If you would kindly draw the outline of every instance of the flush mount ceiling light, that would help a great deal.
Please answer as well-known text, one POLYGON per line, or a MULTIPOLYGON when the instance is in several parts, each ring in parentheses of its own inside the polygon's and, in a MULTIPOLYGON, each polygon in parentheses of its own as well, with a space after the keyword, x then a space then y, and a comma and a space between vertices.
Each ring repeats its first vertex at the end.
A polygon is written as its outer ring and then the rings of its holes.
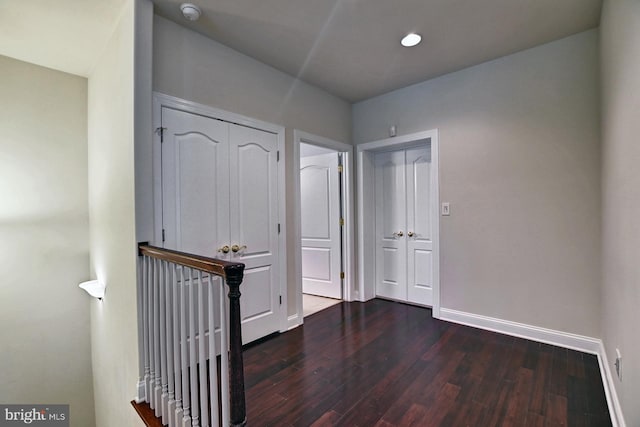
POLYGON ((411 34, 406 35, 401 41, 402 46, 407 47, 411 47, 415 46, 421 42, 421 37, 419 34, 413 33, 409 33, 411 34))
POLYGON ((189 3, 184 3, 180 5, 180 9, 185 19, 190 21, 194 21, 198 20, 202 13, 199 7, 193 4, 189 3))

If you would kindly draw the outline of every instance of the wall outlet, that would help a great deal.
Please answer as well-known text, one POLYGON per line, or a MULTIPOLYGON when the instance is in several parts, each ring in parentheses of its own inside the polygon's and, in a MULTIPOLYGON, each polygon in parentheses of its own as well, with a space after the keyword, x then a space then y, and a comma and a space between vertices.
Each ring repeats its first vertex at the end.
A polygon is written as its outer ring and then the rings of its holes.
POLYGON ((443 202, 441 206, 441 215, 444 216, 449 216, 450 214, 450 206, 449 202, 443 202))
POLYGON ((620 381, 622 381, 622 357, 619 349, 616 348, 616 357, 614 365, 615 365, 616 371, 617 376, 620 381))

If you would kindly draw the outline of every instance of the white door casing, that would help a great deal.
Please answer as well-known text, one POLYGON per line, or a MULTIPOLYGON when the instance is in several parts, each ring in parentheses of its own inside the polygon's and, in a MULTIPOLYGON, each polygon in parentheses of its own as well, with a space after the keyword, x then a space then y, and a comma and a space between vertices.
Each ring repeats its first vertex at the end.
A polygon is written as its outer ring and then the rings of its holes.
POLYGON ((278 227, 278 184, 279 174, 277 162, 278 138, 274 133, 241 126, 202 115, 161 106, 161 125, 164 129, 162 148, 161 174, 162 178, 162 223, 164 238, 164 247, 211 257, 245 263, 245 275, 241 289, 241 313, 243 321, 243 342, 249 342, 280 329, 281 321, 279 274, 280 269, 278 227), (223 246, 236 244, 240 249, 236 252, 222 253, 217 250, 223 246))
MULTIPOLYGON (((429 202, 431 230, 430 242, 432 262, 431 266, 432 312, 434 318, 440 318, 440 288, 439 201, 439 138, 437 129, 428 130, 360 144, 356 146, 358 163, 357 174, 358 235, 358 300, 365 301, 376 297, 377 247, 376 220, 376 174, 375 165, 376 155, 382 152, 394 150, 406 150, 418 147, 430 147, 430 163, 429 202)), ((416 240, 420 240, 421 230, 415 225, 418 235, 416 240)), ((417 271, 418 277, 425 275, 425 271, 417 271)), ((423 281, 418 279, 418 283, 423 281)))
POLYGON ((342 298, 341 267, 341 246, 340 207, 338 159, 338 152, 330 153, 300 158, 301 228, 301 236, 302 284, 304 293, 333 298, 342 298))

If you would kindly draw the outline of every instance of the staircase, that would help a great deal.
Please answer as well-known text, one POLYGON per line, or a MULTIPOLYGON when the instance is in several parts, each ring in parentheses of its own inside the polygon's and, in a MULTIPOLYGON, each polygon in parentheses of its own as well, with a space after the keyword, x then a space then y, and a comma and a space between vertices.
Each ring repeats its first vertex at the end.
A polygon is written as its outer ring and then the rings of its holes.
POLYGON ((140 349, 138 395, 134 407, 148 426, 190 427, 245 426, 246 418, 240 313, 240 286, 243 277, 244 265, 141 244, 139 250, 138 323, 140 349), (224 296, 228 287, 228 300, 224 296))

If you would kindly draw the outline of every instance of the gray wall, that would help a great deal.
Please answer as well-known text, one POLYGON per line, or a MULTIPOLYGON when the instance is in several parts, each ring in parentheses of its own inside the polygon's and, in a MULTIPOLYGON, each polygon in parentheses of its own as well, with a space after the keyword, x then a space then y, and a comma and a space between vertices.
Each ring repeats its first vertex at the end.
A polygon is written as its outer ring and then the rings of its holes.
POLYGON ((604 260, 602 293, 603 329, 603 339, 614 380, 628 426, 640 426, 640 407, 637 400, 640 395, 640 336, 638 330, 640 323, 640 204, 640 142, 640 3, 636 0, 605 1, 601 25, 602 86, 603 196, 603 252, 604 260), (621 383, 615 376, 615 348, 620 348, 623 362, 621 383))
POLYGON ((0 403, 70 403, 72 427, 94 426, 93 388, 91 378, 89 296, 76 286, 89 278, 89 253, 87 183, 87 79, 0 56, 0 344, 0 403))
POLYGON ((389 125, 397 125, 399 135, 439 128, 441 200, 451 202, 451 217, 441 217, 441 307, 595 337, 600 337, 600 170, 598 68, 598 31, 593 30, 450 74, 355 104, 353 108, 353 134, 356 144, 386 138, 389 125))
POLYGON ((88 140, 91 273, 107 286, 104 301, 93 300, 91 328, 96 418, 97 427, 131 426, 144 425, 129 403, 135 396, 138 377, 138 357, 136 283, 136 267, 134 143, 134 0, 127 0, 124 5, 120 18, 89 79, 88 90, 88 140))
MULTIPOLYGON (((317 88, 309 85, 253 59, 163 18, 156 16, 154 23, 154 90, 163 93, 280 125, 286 126, 286 193, 291 194, 293 190, 292 169, 293 129, 298 129, 346 143, 350 143, 351 119, 351 109, 348 103, 317 88)), ((296 314, 296 299, 292 287, 295 283, 294 268, 292 261, 293 253, 288 253, 288 314, 296 314)), ((290 196, 287 200, 286 224, 293 224, 294 211, 290 196)), ((293 234, 290 229, 287 245, 290 250, 294 247, 293 234)))

